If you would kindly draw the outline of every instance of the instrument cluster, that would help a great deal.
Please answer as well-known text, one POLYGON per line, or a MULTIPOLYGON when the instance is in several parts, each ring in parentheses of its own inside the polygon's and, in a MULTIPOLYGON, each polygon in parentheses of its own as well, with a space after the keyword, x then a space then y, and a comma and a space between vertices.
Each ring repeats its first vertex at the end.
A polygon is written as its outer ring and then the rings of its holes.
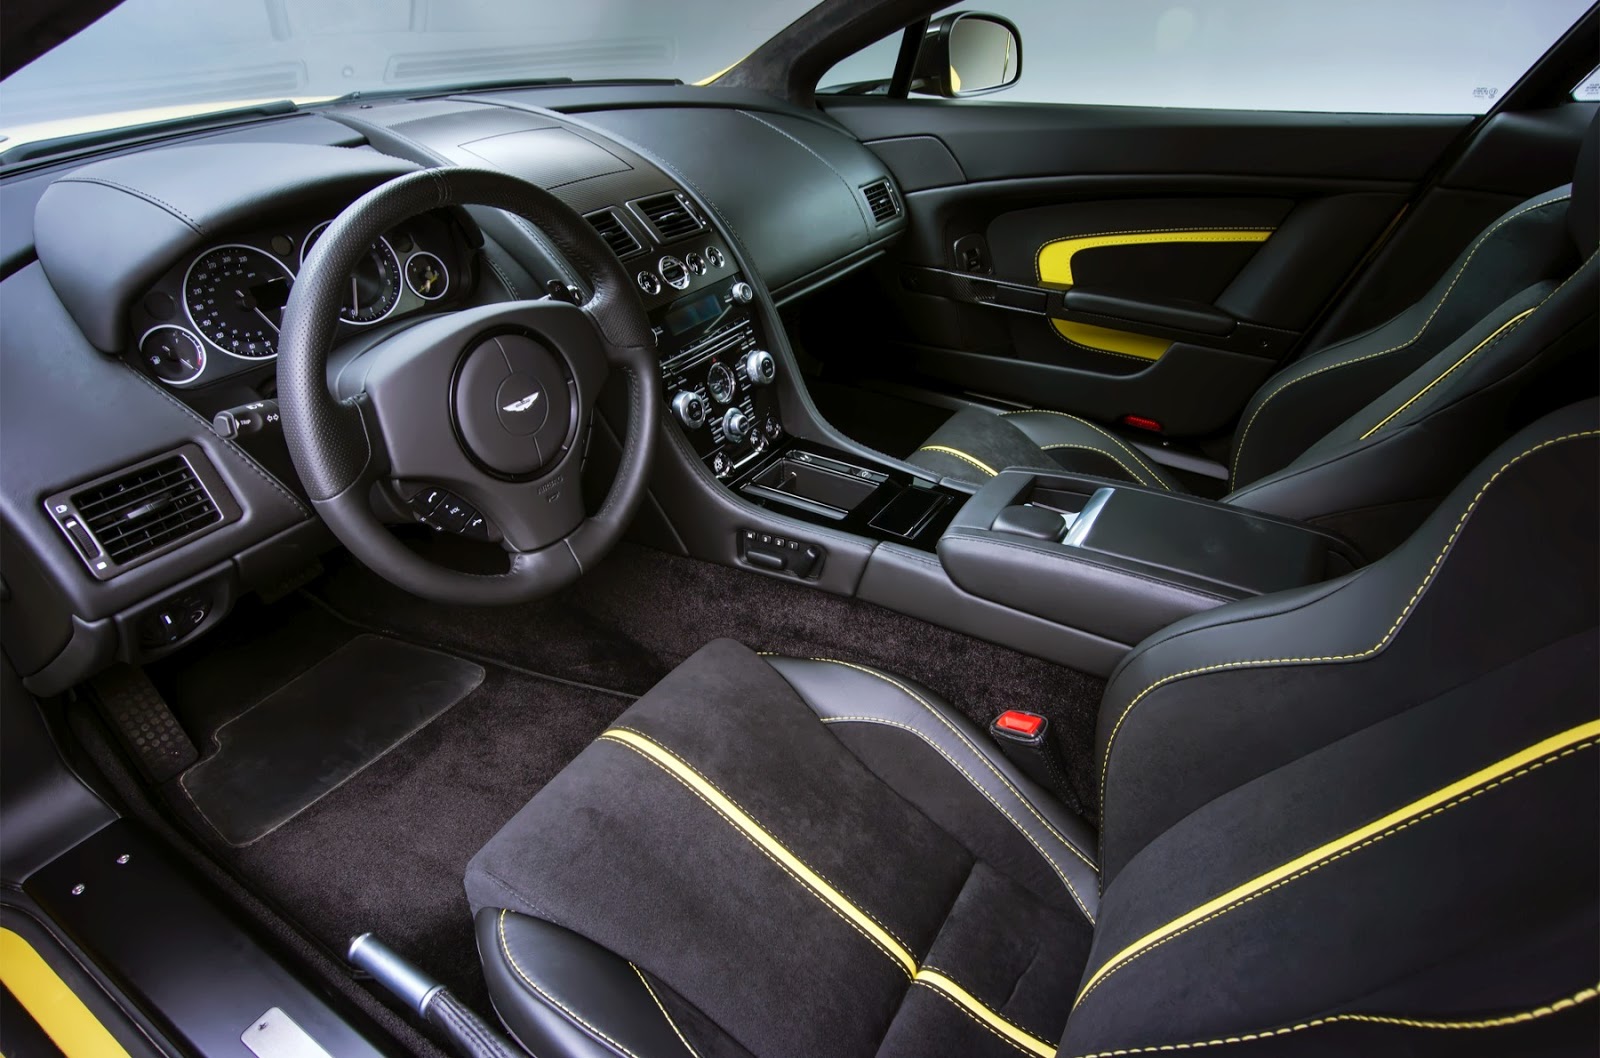
MULTIPOLYGON (((208 383, 275 359, 283 314, 295 279, 330 220, 284 224, 203 248, 173 267, 133 309, 132 335, 137 345, 136 362, 153 377, 172 387, 188 387, 208 383)), ((429 310, 470 294, 470 252, 457 224, 448 214, 434 213, 413 218, 374 241, 348 278, 348 292, 338 306, 341 338, 386 321, 429 310)))

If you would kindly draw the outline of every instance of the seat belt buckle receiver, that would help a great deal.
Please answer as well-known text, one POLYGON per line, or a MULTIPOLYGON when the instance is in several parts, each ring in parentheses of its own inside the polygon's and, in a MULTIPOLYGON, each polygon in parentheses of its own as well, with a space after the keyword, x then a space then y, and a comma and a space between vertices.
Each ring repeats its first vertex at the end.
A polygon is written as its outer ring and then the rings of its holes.
POLYGON ((998 715, 990 724, 990 735, 998 740, 1035 744, 1042 742, 1046 735, 1048 727, 1048 719, 1040 715, 1017 710, 1007 710, 998 715))

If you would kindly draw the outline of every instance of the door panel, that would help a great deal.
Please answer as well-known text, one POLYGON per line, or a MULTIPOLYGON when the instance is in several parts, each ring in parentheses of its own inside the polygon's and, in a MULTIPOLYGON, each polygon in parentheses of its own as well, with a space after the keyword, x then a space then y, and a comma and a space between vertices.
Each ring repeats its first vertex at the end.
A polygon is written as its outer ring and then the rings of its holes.
POLYGON ((1169 436, 1201 437, 1225 431, 1253 392, 1290 351, 1386 230, 1468 118, 1252 113, 852 99, 823 104, 883 157, 905 189, 911 228, 889 270, 885 294, 898 310, 899 362, 885 369, 1019 403, 1075 412, 1110 423, 1130 415, 1160 423, 1169 436))

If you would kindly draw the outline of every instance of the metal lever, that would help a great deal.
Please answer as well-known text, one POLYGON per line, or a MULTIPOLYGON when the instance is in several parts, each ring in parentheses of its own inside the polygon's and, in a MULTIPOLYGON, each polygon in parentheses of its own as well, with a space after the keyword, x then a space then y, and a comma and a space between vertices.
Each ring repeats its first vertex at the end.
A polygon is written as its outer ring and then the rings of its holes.
POLYGON ((445 988, 369 932, 352 938, 347 954, 347 961, 366 972, 419 1015, 444 1033, 458 1054, 466 1058, 525 1058, 527 1052, 507 1041, 502 1034, 464 1005, 445 988))

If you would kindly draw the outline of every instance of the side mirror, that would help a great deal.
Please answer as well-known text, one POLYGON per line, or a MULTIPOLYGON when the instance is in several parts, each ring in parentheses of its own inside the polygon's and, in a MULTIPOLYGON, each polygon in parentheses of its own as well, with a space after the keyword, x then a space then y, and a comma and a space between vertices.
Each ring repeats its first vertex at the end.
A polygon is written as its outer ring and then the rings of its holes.
POLYGON ((940 17, 929 24, 918 54, 911 85, 911 91, 951 98, 973 96, 1001 90, 1014 84, 1020 78, 1022 57, 1020 34, 1013 22, 992 14, 959 12, 940 17))

